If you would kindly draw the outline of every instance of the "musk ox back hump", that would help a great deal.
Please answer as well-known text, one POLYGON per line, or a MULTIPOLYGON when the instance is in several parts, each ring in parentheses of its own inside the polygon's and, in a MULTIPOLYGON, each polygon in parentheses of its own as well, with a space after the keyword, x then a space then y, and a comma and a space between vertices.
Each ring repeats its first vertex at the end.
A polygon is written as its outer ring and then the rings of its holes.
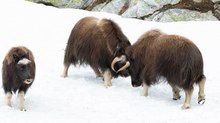
POLYGON ((138 52, 142 52, 144 56, 144 57, 138 59, 140 59, 144 58, 143 63, 145 67, 144 72, 146 76, 147 77, 143 77, 147 80, 151 79, 151 82, 156 82, 158 77, 158 76, 162 76, 166 78, 167 78, 168 82, 169 82, 180 87, 187 88, 190 86, 192 86, 194 82, 199 82, 203 77, 203 60, 202 55, 200 51, 196 45, 193 42, 186 38, 181 36, 175 35, 170 35, 163 33, 158 30, 153 30, 144 34, 134 46, 140 48, 135 48, 137 49, 141 49, 143 50, 138 52))
POLYGON ((78 63, 78 60, 82 65, 83 63, 93 65, 98 65, 95 67, 106 67, 106 65, 102 65, 105 63, 110 64, 112 59, 113 59, 116 52, 117 46, 121 49, 125 49, 126 47, 130 45, 130 43, 117 24, 111 20, 105 19, 100 19, 93 17, 85 17, 77 22, 72 30, 71 34, 70 34, 66 49, 65 51, 64 64, 68 64, 73 63, 74 65, 78 63))
POLYGON ((109 84, 112 77, 117 77, 118 75, 125 76, 129 75, 127 69, 129 66, 125 53, 126 48, 131 45, 129 41, 120 28, 114 21, 107 19, 100 19, 93 17, 85 17, 77 22, 72 30, 66 47, 64 59, 64 68, 63 77, 67 77, 68 69, 71 63, 72 64, 76 65, 77 63, 90 65, 98 77, 102 73, 105 80, 105 86, 109 86, 112 84, 109 84))
POLYGON ((157 68, 160 73, 158 74, 161 74, 166 77, 167 77, 168 81, 175 83, 179 83, 178 85, 184 88, 187 88, 192 85, 186 85, 187 81, 188 82, 192 83, 200 81, 199 79, 203 74, 203 59, 200 51, 195 44, 186 38, 181 36, 173 35, 161 35, 156 41, 158 42, 157 46, 156 59, 156 64, 158 64, 157 68))
POLYGON ((185 92, 185 100, 182 109, 186 109, 190 107, 194 84, 197 83, 199 86, 198 103, 203 104, 205 101, 204 86, 205 88, 205 77, 203 73, 203 60, 201 52, 198 48, 193 42, 186 38, 181 36, 164 34, 158 30, 152 30, 142 35, 139 39, 132 47, 128 52, 128 54, 132 54, 131 56, 134 61, 135 66, 133 65, 130 70, 131 71, 132 85, 135 86, 139 86, 143 83, 144 90, 142 95, 147 96, 148 94, 148 87, 153 84, 157 83, 161 77, 166 78, 168 83, 171 85, 173 93, 173 99, 175 100, 180 99, 179 91, 180 92, 179 88, 182 88, 185 92), (142 73, 140 74, 134 74, 136 73, 142 73))

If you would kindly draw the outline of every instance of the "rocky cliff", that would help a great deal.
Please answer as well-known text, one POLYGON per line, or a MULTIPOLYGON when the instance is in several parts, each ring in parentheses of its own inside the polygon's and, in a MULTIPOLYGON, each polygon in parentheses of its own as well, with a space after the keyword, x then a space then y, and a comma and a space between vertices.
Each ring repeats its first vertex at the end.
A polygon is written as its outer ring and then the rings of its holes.
POLYGON ((138 19, 154 21, 162 22, 185 21, 196 21, 198 20, 203 21, 208 20, 213 21, 220 20, 220 0, 27 0, 30 1, 47 5, 62 8, 70 8, 81 9, 91 11, 98 11, 111 13, 118 14, 124 17, 136 18, 138 19))

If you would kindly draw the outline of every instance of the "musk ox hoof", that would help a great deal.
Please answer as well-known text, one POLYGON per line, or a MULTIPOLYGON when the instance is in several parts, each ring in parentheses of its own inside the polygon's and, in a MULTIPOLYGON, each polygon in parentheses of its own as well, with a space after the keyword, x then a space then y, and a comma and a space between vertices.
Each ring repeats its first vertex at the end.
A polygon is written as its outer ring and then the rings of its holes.
MULTIPOLYGON (((99 78, 103 77, 101 74, 100 75, 96 75, 96 78, 99 78)), ((103 80, 104 82, 104 79, 103 80)))
POLYGON ((202 99, 198 101, 198 104, 204 104, 205 103, 205 99, 202 99))
POLYGON ((112 86, 112 84, 111 84, 107 84, 109 85, 103 85, 107 88, 112 86))
POLYGON ((5 104, 9 107, 12 107, 12 105, 10 101, 9 101, 5 104))
POLYGON ((112 83, 106 83, 103 85, 107 88, 112 86, 112 83))
POLYGON ((185 104, 181 107, 183 110, 191 108, 190 107, 190 105, 187 105, 185 104))
POLYGON ((20 109, 20 111, 28 111, 25 109, 20 109))
POLYGON ((23 106, 19 106, 19 110, 22 111, 26 111, 25 107, 23 106))
POLYGON ((173 97, 173 100, 178 100, 182 97, 180 96, 176 97, 173 97))
POLYGON ((61 77, 66 78, 68 76, 66 74, 62 74, 61 77))
POLYGON ((12 105, 11 104, 7 104, 8 107, 12 108, 12 105))

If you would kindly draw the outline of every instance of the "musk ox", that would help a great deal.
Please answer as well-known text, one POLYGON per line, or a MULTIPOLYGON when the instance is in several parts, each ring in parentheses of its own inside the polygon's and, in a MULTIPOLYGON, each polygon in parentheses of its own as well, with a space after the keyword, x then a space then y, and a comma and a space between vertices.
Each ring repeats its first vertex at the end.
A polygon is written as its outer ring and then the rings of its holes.
POLYGON ((69 69, 70 64, 76 65, 77 64, 87 64, 91 66, 95 73, 98 78, 103 75, 105 87, 111 86, 111 78, 119 75, 128 76, 128 72, 127 68, 129 67, 129 63, 126 58, 125 51, 126 47, 131 45, 129 41, 120 28, 114 21, 107 19, 100 19, 93 17, 85 17, 78 21, 75 25, 69 37, 67 45, 65 50, 64 63, 64 68, 63 77, 67 77, 68 67, 69 69), (111 67, 114 68, 115 69, 111 69, 111 67), (114 66, 111 65, 114 64, 114 66))
POLYGON ((131 76, 133 86, 138 86, 143 85, 144 90, 142 95, 147 96, 148 94, 148 87, 154 84, 159 82, 158 80, 164 77, 172 88, 173 94, 173 99, 175 100, 180 99, 179 89, 183 89, 185 93, 185 101, 182 107, 184 109, 190 108, 191 98, 193 92, 193 88, 194 84, 199 84, 198 103, 203 104, 205 101, 204 87, 205 85, 205 77, 203 73, 203 60, 201 52, 198 48, 193 42, 186 38, 181 36, 175 35, 169 35, 155 29, 145 33, 139 38, 137 42, 132 45, 131 47, 127 48, 126 53, 131 65, 128 69, 131 76))
POLYGON ((6 95, 6 101, 7 105, 11 107, 11 104, 12 92, 16 93, 18 90, 19 105, 19 109, 21 110, 25 110, 24 99, 25 101, 24 97, 28 89, 32 84, 34 80, 35 76, 35 64, 33 55, 31 51, 25 47, 21 46, 17 47, 12 47, 9 51, 5 57, 3 61, 2 74, 2 76, 3 88, 6 95))

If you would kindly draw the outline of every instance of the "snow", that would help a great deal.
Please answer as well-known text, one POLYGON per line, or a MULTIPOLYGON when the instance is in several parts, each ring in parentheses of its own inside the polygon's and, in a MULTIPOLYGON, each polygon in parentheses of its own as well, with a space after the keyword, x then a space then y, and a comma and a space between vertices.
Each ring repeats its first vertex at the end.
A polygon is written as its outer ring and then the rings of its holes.
POLYGON ((74 123, 72 122, 81 123, 149 123, 153 122, 162 123, 175 123, 179 122, 186 123, 204 122, 216 123, 220 122, 219 113, 220 115, 220 85, 219 80, 220 57, 218 57, 220 53, 219 44, 220 39, 219 34, 220 23, 216 21, 196 22, 186 22, 164 23, 150 22, 133 19, 129 19, 123 18, 117 15, 97 12, 87 12, 82 10, 66 9, 59 9, 36 4, 20 0, 7 0, 1 1, 0 16, 0 61, 3 61, 6 54, 11 47, 23 45, 31 49, 34 55, 37 69, 36 74, 36 78, 32 86, 27 93, 25 102, 27 110, 26 112, 18 110, 18 100, 17 96, 13 96, 12 101, 12 108, 7 106, 4 92, 2 86, 0 89, 0 123, 10 123, 14 122, 19 123, 74 123), (112 80, 113 86, 109 88, 105 88, 101 78, 95 78, 95 74, 89 66, 71 66, 69 70, 69 77, 62 79, 64 50, 71 30, 75 23, 81 18, 87 16, 95 16, 101 18, 109 18, 117 22, 133 44, 141 34, 148 30, 158 28, 167 33, 172 34, 178 34, 186 37, 192 40, 199 48, 203 54, 204 62, 204 71, 207 78, 205 89, 206 97, 206 101, 204 105, 197 104, 198 92, 198 88, 196 85, 192 98, 191 108, 187 110, 181 109, 185 96, 181 91, 182 98, 177 101, 172 101, 172 90, 168 85, 163 83, 153 86, 149 90, 149 97, 141 97, 142 87, 134 88, 131 85, 130 78, 124 78, 120 77, 112 80))

